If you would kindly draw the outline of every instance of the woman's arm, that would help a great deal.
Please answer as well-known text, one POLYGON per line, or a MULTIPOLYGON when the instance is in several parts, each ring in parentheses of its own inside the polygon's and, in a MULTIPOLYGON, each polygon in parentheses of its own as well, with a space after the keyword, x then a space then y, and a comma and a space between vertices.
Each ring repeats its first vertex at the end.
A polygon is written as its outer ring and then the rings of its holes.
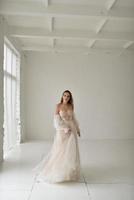
POLYGON ((68 132, 69 130, 69 126, 64 122, 66 121, 63 121, 59 114, 60 109, 60 105, 58 104, 57 103, 55 112, 54 117, 54 126, 56 129, 57 130, 65 130, 63 131, 68 132))
POLYGON ((80 131, 79 124, 77 120, 74 112, 73 113, 73 120, 77 130, 77 133, 80 137, 80 131))

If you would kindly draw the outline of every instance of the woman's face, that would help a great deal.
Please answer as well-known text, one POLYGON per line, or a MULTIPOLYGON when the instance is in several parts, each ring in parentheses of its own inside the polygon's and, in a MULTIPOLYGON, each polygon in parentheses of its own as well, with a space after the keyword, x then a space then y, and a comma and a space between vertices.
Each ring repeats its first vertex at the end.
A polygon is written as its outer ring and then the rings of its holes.
POLYGON ((70 98, 70 94, 67 92, 66 91, 63 95, 63 102, 66 103, 68 102, 70 98))

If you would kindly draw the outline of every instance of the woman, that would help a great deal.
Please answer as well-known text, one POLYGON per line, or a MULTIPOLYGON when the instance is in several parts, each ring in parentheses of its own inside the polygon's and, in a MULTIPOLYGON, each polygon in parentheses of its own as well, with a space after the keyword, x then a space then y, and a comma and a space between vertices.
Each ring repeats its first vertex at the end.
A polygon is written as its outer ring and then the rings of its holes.
POLYGON ((34 170, 38 171, 37 172, 37 180, 39 181, 43 181, 51 183, 55 183, 67 181, 74 181, 79 180, 80 176, 80 157, 78 145, 78 141, 77 136, 81 137, 80 136, 80 129, 77 121, 75 117, 74 110, 73 100, 71 92, 69 90, 65 90, 62 95, 61 101, 60 103, 56 105, 56 110, 54 114, 54 126, 56 130, 56 133, 51 151, 45 157, 34 170))

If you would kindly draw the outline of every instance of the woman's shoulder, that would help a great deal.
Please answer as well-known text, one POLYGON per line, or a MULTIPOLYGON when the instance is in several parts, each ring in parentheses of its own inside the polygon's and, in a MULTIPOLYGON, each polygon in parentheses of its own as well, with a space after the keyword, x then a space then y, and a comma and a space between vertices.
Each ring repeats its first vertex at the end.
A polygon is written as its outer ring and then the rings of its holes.
POLYGON ((55 105, 57 106, 56 107, 55 114, 58 114, 59 113, 61 104, 59 103, 55 105))
POLYGON ((61 103, 57 103, 56 106, 58 108, 62 107, 61 106, 61 103))

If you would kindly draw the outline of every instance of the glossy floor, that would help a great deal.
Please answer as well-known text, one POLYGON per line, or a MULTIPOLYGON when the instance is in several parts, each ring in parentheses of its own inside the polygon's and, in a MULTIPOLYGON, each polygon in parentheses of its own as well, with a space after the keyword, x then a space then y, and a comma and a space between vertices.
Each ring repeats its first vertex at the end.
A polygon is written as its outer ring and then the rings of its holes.
POLYGON ((6 157, 0 168, 0 200, 56 200, 54 199, 63 200, 75 200, 73 199, 82 200, 134 200, 134 140, 79 140, 79 145, 81 160, 81 179, 77 182, 72 182, 56 184, 40 183, 36 182, 36 177, 32 170, 38 163, 47 153, 51 148, 53 141, 29 141, 18 146, 13 149, 6 157))

